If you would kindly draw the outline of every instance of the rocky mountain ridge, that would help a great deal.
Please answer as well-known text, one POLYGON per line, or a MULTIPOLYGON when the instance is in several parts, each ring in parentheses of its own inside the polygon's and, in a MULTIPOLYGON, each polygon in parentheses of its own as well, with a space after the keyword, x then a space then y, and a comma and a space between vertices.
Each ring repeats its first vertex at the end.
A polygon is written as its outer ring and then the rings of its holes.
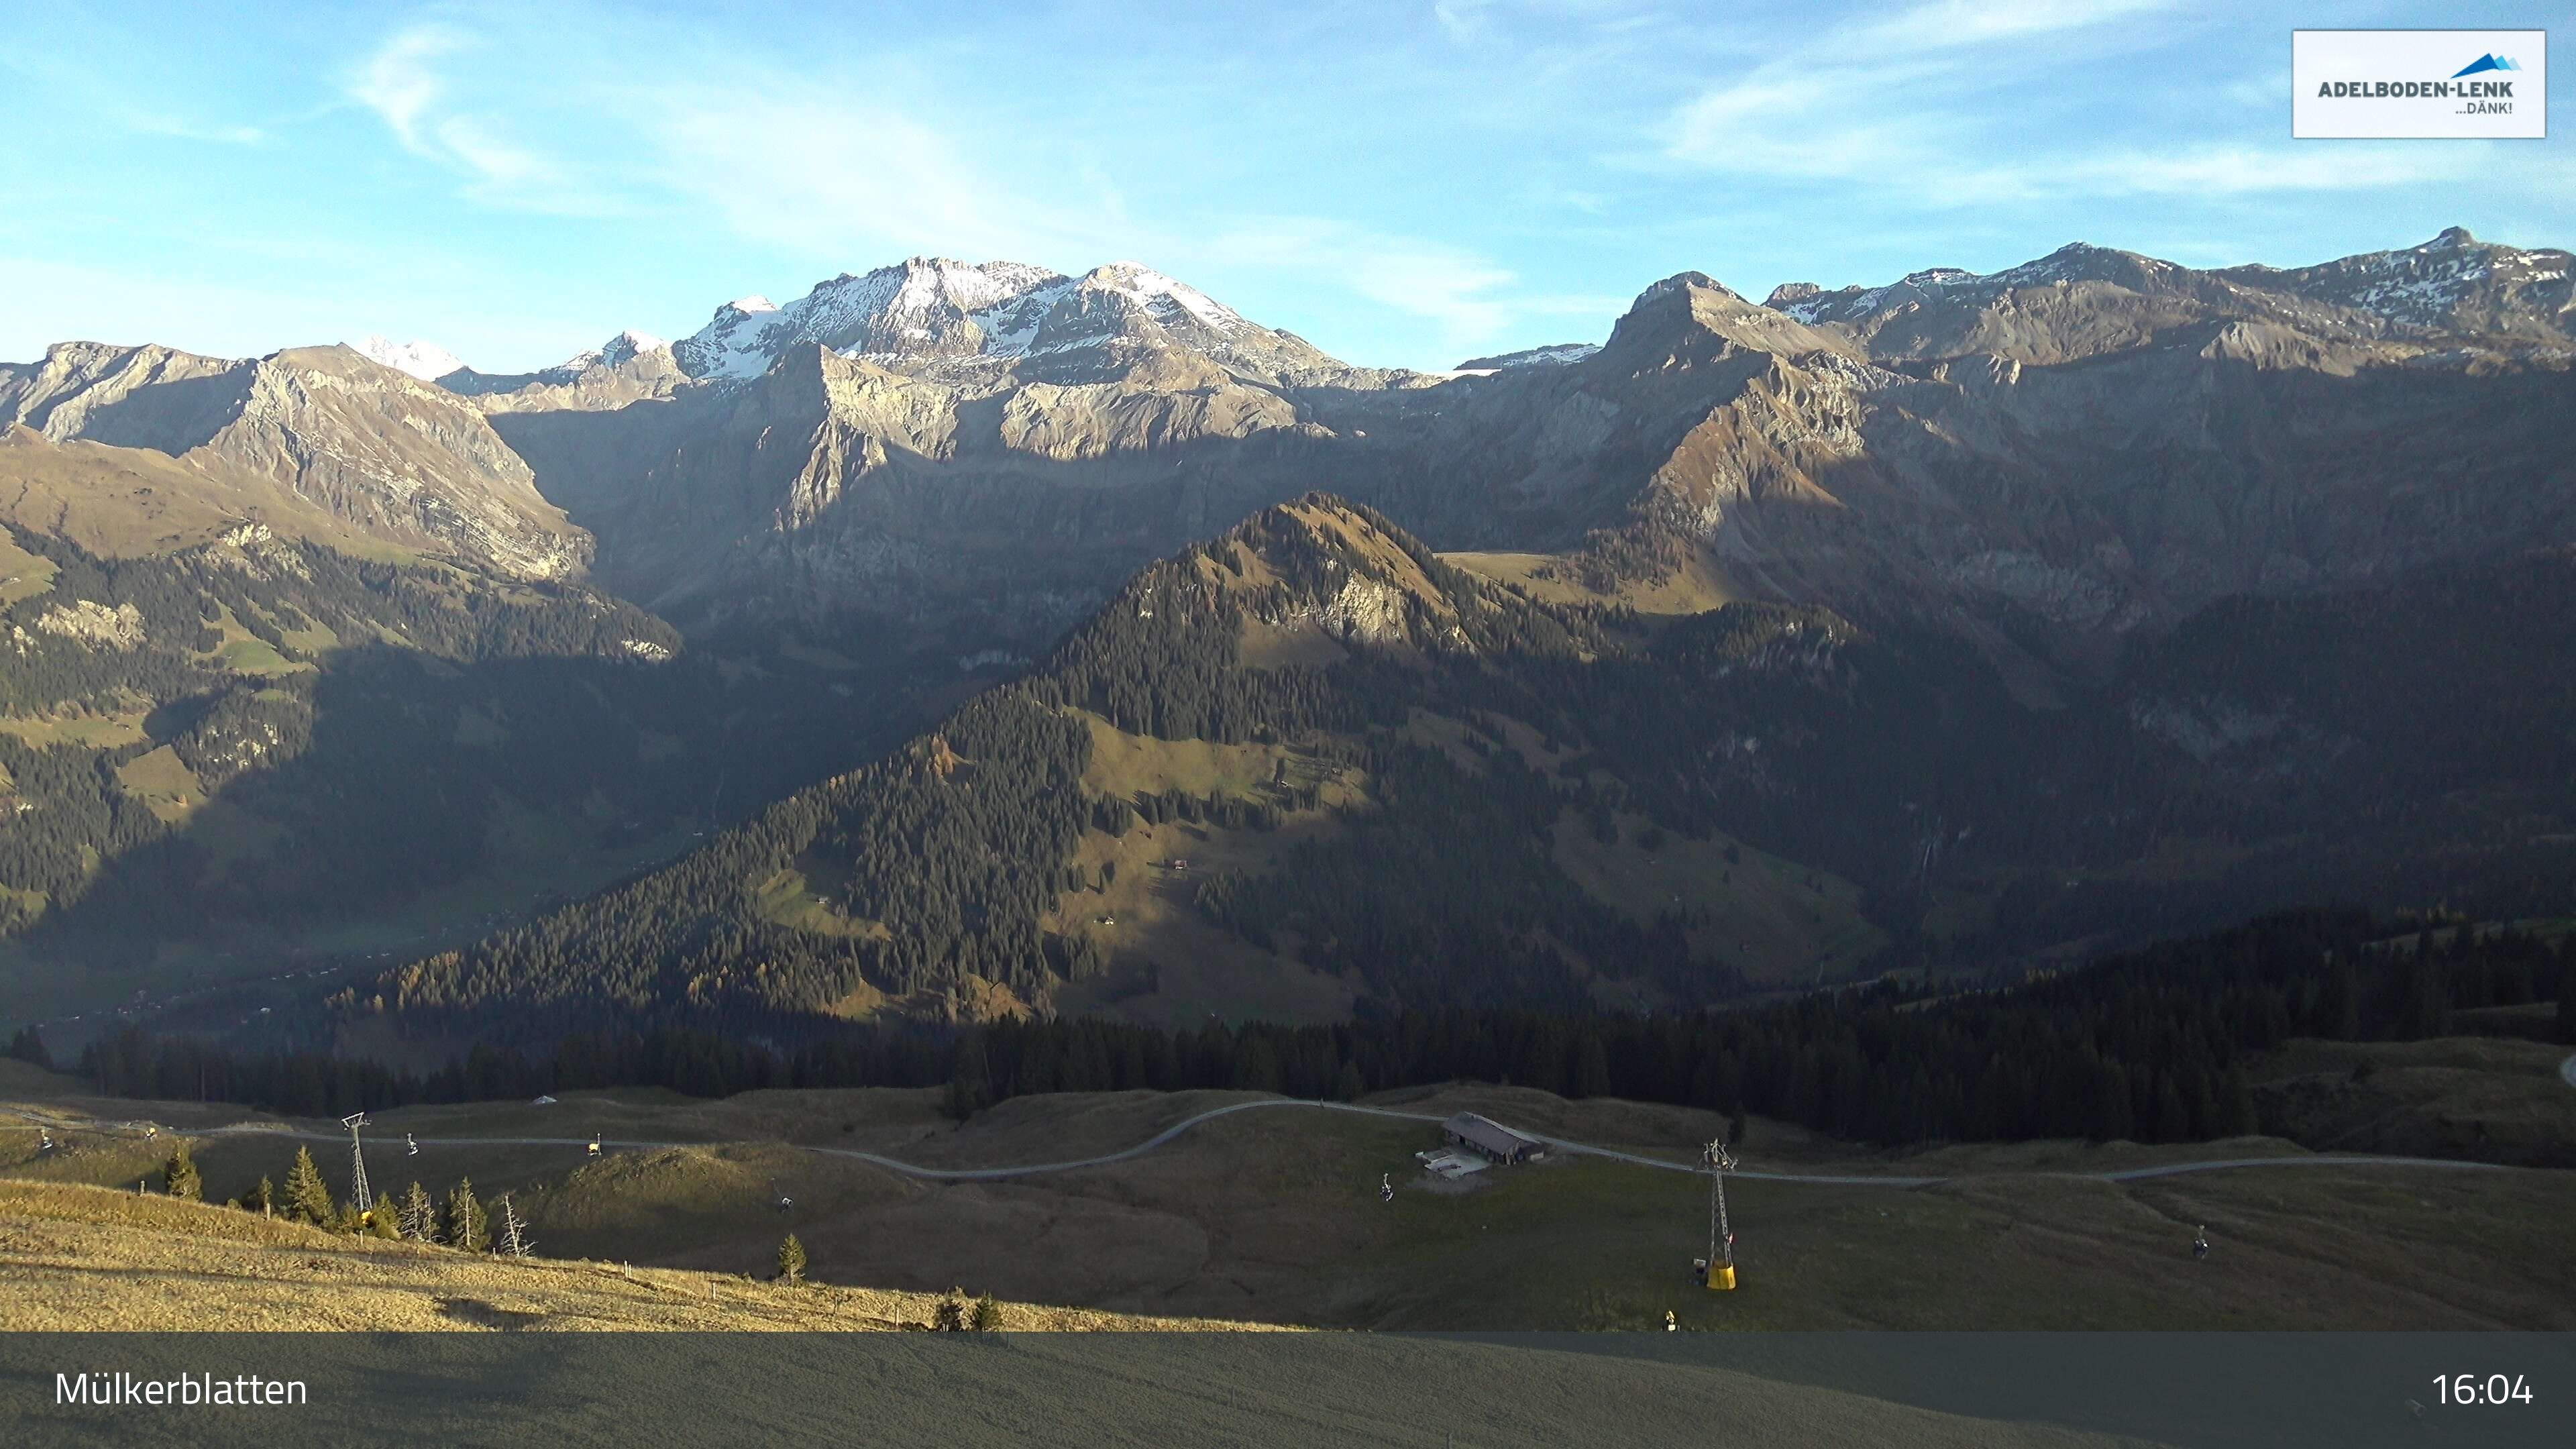
POLYGON ((1123 264, 1072 277, 1028 265, 920 259, 826 282, 786 308, 746 298, 673 347, 675 367, 638 379, 639 360, 479 399, 539 470, 541 488, 601 534, 606 576, 685 619, 872 615, 1024 652, 1081 615, 1127 569, 1323 480, 1450 548, 1578 552, 1575 570, 1608 595, 1688 574, 1719 592, 1942 617, 2005 650, 2079 661, 2235 593, 2356 586, 2419 567, 2567 536, 2566 441, 2547 424, 2567 380, 2563 254, 2495 247, 2453 230, 2425 245, 2290 271, 2205 271, 2080 243, 1990 276, 1935 268, 1877 288, 1780 287, 1761 305, 1694 271, 1649 286, 1601 345, 1568 344, 1446 375, 1353 370, 1158 273, 1123 264))
POLYGON ((56 442, 78 441, 149 450, 205 470, 234 470, 263 477, 371 537, 404 547, 446 553, 504 576, 533 579, 577 578, 589 563, 590 540, 537 491, 531 471, 470 401, 343 347, 296 348, 255 359, 210 359, 163 347, 58 343, 36 364, 0 366, 0 425, 23 425, 56 442))
POLYGON ((1053 382, 1101 381, 1128 374, 1149 354, 1183 352, 1247 379, 1279 383, 1361 373, 1292 334, 1259 326, 1196 289, 1135 262, 1112 262, 1075 277, 1016 262, 965 263, 946 258, 916 257, 863 274, 842 274, 783 307, 756 295, 723 304, 704 328, 673 345, 682 369, 696 378, 737 381, 759 375, 792 347, 808 343, 896 370, 934 370, 967 382, 980 370, 1017 365, 1053 382))
MULTIPOLYGON (((228 432, 229 456, 382 533, 545 578, 579 573, 595 531, 602 580, 688 622, 869 616, 937 634, 936 648, 1030 650, 1146 560, 1323 481, 1450 548, 1569 552, 1586 586, 1608 596, 1688 575, 1712 591, 1936 617, 2064 663, 2238 593, 2345 587, 2568 535, 2574 484, 2556 415, 2569 378, 2567 253, 2493 246, 2455 228, 2425 244, 2302 268, 2197 269, 2081 243, 1988 276, 1935 267, 1875 288, 1783 285, 1759 305, 1695 271, 1650 286, 1602 344, 1564 344, 1444 375, 1356 369, 1152 269, 1120 262, 1073 277, 1038 266, 922 258, 828 280, 784 307, 745 297, 675 344, 631 333, 536 374, 447 373, 433 388, 391 369, 338 377, 359 413, 410 419, 394 430, 343 417, 354 438, 305 448, 228 432)), ((82 344, 0 376, 0 415, 61 436, 188 450, 230 426, 225 378, 294 373, 295 351, 255 365, 82 344)))

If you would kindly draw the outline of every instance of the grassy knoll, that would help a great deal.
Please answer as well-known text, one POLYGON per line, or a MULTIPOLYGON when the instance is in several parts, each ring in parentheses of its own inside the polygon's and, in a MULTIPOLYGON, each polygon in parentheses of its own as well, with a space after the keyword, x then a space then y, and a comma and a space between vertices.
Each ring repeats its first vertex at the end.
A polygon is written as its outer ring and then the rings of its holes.
POLYGON ((1087 794, 1108 798, 1131 798, 1138 794, 1184 793, 1201 797, 1249 798, 1257 795, 1296 756, 1284 746, 1216 743, 1196 739, 1166 740, 1123 732, 1095 714, 1081 712, 1093 738, 1090 756, 1081 781, 1087 794))
POLYGON ((181 820, 206 799, 205 789, 194 773, 178 757, 172 746, 164 745, 127 762, 115 771, 122 791, 167 824, 181 820))
POLYGON ((2557 1069, 2570 1050, 2565 1045, 2507 1038, 2459 1037, 2406 1043, 2298 1041, 2269 1056, 2257 1092, 2267 1124, 2313 1149, 2452 1157, 2546 1167, 2576 1167, 2576 1091, 2569 1091, 2557 1069))
POLYGON ((1648 616, 1706 613, 1742 596, 1704 551, 1697 551, 1679 568, 1658 581, 1622 580, 1612 594, 1597 593, 1580 582, 1576 566, 1559 555, 1506 552, 1455 552, 1439 555, 1446 562, 1497 582, 1537 601, 1560 604, 1625 604, 1648 616))

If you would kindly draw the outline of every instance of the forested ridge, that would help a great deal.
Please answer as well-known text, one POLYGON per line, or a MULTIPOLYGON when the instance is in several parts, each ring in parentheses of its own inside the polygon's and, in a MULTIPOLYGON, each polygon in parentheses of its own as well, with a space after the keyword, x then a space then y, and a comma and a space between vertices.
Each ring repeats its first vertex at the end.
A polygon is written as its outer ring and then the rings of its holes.
MULTIPOLYGON (((956 1000, 974 976, 1032 998, 1098 964, 1085 940, 1044 931, 1039 918, 1060 891, 1080 888, 1069 861, 1084 828, 1119 835, 1141 819, 1179 818, 1257 830, 1318 806, 1313 791, 1281 779, 1248 798, 1088 797, 1080 787, 1091 745, 1081 714, 1151 739, 1275 743, 1369 778, 1369 804, 1338 809, 1329 841, 1300 846, 1279 873, 1212 879, 1198 901, 1208 918, 1258 942, 1293 928, 1313 943, 1312 964, 1360 979, 1378 1011, 1444 998, 1573 1006, 1584 999, 1588 960, 1649 976, 1696 1000, 1726 994, 1737 980, 1724 963, 1691 955, 1675 927, 1641 927, 1573 886, 1548 857, 1556 816, 1597 786, 1540 774, 1487 738, 1476 770, 1403 733, 1416 711, 1510 714, 1572 740, 1584 729, 1580 700, 1533 693, 1513 675, 1527 661, 1596 659, 1645 639, 1614 611, 1539 605, 1447 565, 1381 517, 1320 496, 1268 512, 1137 577, 1030 674, 973 701, 907 750, 793 797, 674 868, 469 949, 406 966, 353 1006, 407 1013, 469 1013, 510 1002, 514 1027, 572 1029, 596 1009, 632 1013, 679 1007, 767 1016, 824 1010, 859 988, 956 1000), (776 922, 758 908, 762 885, 786 872, 831 882, 838 911, 875 929, 831 935, 776 922), (1348 645, 1333 663, 1244 664, 1249 627, 1321 630, 1348 645), (1357 607, 1367 622, 1337 623, 1334 612, 1357 607)), ((1706 831, 1708 815, 1658 809, 1679 828, 1706 831)))
MULTIPOLYGON (((0 732, 0 887, 0 931, 62 914, 116 869, 158 871, 162 889, 135 892, 122 926, 143 927, 154 908, 199 911, 226 895, 174 830, 177 815, 232 785, 251 801, 313 752, 317 727, 369 757, 344 763, 340 789, 305 795, 281 816, 309 839, 302 854, 311 861, 349 861, 350 837, 383 830, 386 811, 413 805, 411 847, 431 880, 480 848, 478 822, 464 822, 465 840, 440 838, 460 817, 437 807, 433 792, 456 788, 420 746, 456 731, 459 704, 433 712, 458 664, 532 678, 529 661, 578 661, 596 688, 678 653, 677 633, 645 612, 574 587, 497 583, 435 564, 362 560, 246 525, 221 540, 163 555, 102 558, 40 531, 17 534, 20 547, 53 566, 47 587, 0 610, 0 712, 17 724, 0 732), (157 801, 121 771, 162 749, 176 767, 145 778, 166 793, 157 801)), ((297 889, 320 884, 363 908, 375 882, 283 864, 292 847, 271 852, 271 868, 230 888, 237 906, 294 908, 297 889)))
POLYGON ((543 1053, 485 1044, 427 1076, 315 1053, 236 1054, 201 1041, 128 1032, 100 1043, 81 1062, 104 1090, 133 1097, 236 1100, 303 1115, 625 1085, 656 1085, 703 1097, 781 1087, 940 1086, 960 1117, 1008 1096, 1059 1091, 1237 1089, 1330 1099, 1460 1079, 1520 1084, 1573 1097, 1610 1096, 1772 1116, 1844 1138, 1886 1145, 2070 1137, 2176 1143, 2245 1134, 2259 1129, 2250 1072, 2263 1054, 2297 1038, 2406 1042, 2449 1032, 2454 1011, 2556 1000, 2558 1032, 2576 1041, 2576 935, 2551 943, 2517 930, 2427 929, 2404 935, 2360 910, 2305 910, 2127 954, 2037 981, 1943 995, 1888 981, 1754 1007, 1643 1015, 1458 1006, 1322 1027, 1251 1023, 1168 1030, 1083 1018, 939 1030, 814 1022, 791 1044, 681 1026, 572 1032, 543 1053))
MULTIPOLYGON (((1725 999, 1745 985, 1744 961, 1697 929, 1706 913, 1682 894, 1644 914, 1616 909, 1565 873, 1556 832, 1570 816, 1606 844, 1641 817, 1644 840, 1704 841, 1719 832, 1860 883, 1895 964, 1931 959, 1974 970, 1974 960, 1914 933, 1939 880, 2005 880, 1993 933, 2149 928, 2163 910, 2201 920, 2237 899, 2212 885, 2058 881, 2069 870, 2108 872, 2168 839, 2222 837, 2282 823, 2282 804, 2230 783, 2233 756, 2196 754, 2144 706, 2036 709, 2016 700, 1992 665, 1954 634, 1893 624, 1867 630, 1825 609, 1749 601, 1678 619, 1644 619, 1619 604, 1550 604, 1455 567, 1372 511, 1313 494, 1143 571, 1026 676, 975 699, 902 751, 790 797, 678 865, 466 949, 407 965, 341 1004, 413 1019, 481 1018, 531 1041, 600 1020, 725 1019, 747 1027, 853 1010, 971 1018, 987 984, 1043 1014, 1050 992, 1114 964, 1058 901, 1104 883, 1074 860, 1083 839, 1177 818, 1205 831, 1310 826, 1258 867, 1195 874, 1194 910, 1235 937, 1351 983, 1361 1015, 1394 1015, 1444 1002, 1579 1011, 1613 978, 1681 1009, 1725 999), (1323 775, 1365 782, 1363 798, 1322 801, 1303 773, 1217 796, 1090 789, 1088 717, 1141 740, 1274 747, 1323 775), (1327 641, 1251 655, 1247 640, 1327 641), (811 898, 821 913, 781 913, 777 900, 811 898)), ((2200 703, 2248 679, 2225 655, 2234 635, 2201 633, 2171 644, 2198 665, 2169 671, 2200 703)), ((2350 602, 2276 603, 2275 637, 2328 628, 2350 602)), ((2371 821, 2429 809, 2420 799, 2370 801, 2371 821)), ((2287 892, 2298 877, 2262 880, 2256 857, 2247 894, 2287 892)), ((2564 588, 2564 561, 2531 588, 2564 588)))

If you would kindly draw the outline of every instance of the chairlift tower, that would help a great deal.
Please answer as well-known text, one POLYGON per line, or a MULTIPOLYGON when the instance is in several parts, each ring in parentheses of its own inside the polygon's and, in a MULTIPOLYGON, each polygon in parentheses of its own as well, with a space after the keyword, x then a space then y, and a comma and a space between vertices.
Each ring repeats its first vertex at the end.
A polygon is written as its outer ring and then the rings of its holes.
POLYGON ((352 1202, 356 1211, 363 1214, 373 1206, 364 1162, 359 1130, 370 1122, 367 1113, 360 1111, 342 1119, 344 1125, 351 1131, 353 1148, 352 1202))
POLYGON ((1724 1175, 1736 1168, 1736 1160, 1721 1138, 1704 1145, 1702 1162, 1709 1169, 1711 1184, 1710 1213, 1710 1246, 1708 1256, 1703 1262, 1705 1286, 1711 1290, 1726 1291, 1736 1287, 1736 1270, 1732 1260, 1733 1234, 1728 1220, 1723 1188, 1724 1175))

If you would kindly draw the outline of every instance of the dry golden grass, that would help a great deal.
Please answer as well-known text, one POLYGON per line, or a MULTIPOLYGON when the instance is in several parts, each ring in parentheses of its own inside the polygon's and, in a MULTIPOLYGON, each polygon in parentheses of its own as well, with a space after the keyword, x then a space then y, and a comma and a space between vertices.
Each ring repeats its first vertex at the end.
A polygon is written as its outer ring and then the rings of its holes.
POLYGON ((47 591, 58 569, 51 561, 20 548, 5 530, 0 530, 0 607, 47 591))
MULTIPOLYGON (((893 1330, 930 1325, 937 1295, 815 1285, 794 1287, 698 1272, 546 1258, 517 1260, 339 1235, 225 1208, 89 1186, 0 1180, 0 1331, 545 1329, 550 1330, 893 1330)), ((1012 1304, 999 1304, 1005 1329, 1053 1331, 1228 1329, 1254 1326, 1012 1304)))
POLYGON ((78 440, 56 443, 23 426, 0 429, 0 500, 0 523, 62 535, 92 554, 116 556, 163 554, 206 541, 245 517, 261 519, 282 536, 307 538, 362 556, 408 558, 274 480, 197 451, 178 459, 144 448, 128 448, 78 440))
POLYGON ((203 785, 170 746, 166 744, 125 763, 115 771, 123 792, 167 824, 181 821, 207 797, 203 785))
POLYGON ((1597 594, 1578 581, 1574 567, 1558 555, 1503 552, 1456 552, 1439 555, 1443 561, 1509 587, 1539 602, 1582 605, 1624 604, 1647 616, 1705 613, 1746 595, 1729 581, 1706 550, 1696 550, 1677 571, 1658 582, 1627 581, 1611 594, 1597 594))

